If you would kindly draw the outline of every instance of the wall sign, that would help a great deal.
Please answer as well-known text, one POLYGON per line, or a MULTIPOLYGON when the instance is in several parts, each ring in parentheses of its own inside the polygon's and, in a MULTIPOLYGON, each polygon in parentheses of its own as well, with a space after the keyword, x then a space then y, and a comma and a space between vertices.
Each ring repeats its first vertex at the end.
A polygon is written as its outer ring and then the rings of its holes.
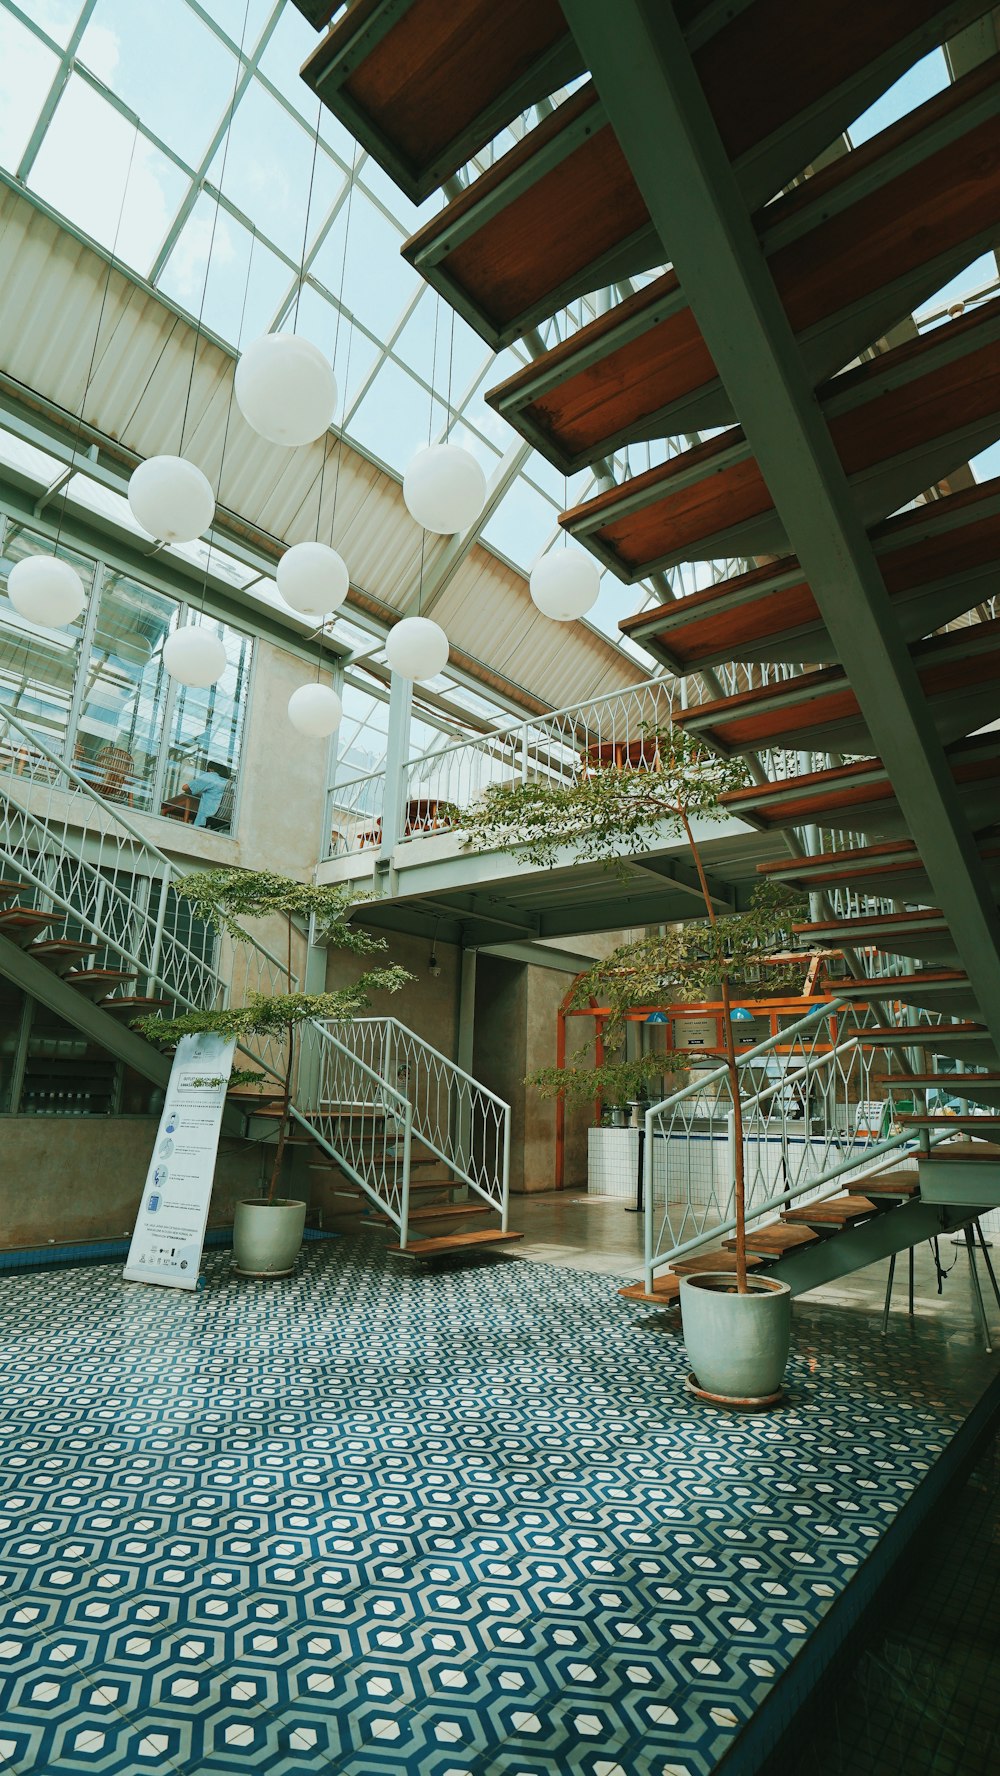
POLYGON ((201 1260, 226 1095, 235 1046, 234 1039, 207 1033, 182 1038, 176 1050, 161 1118, 124 1272, 124 1280, 195 1289, 199 1286, 201 1260))

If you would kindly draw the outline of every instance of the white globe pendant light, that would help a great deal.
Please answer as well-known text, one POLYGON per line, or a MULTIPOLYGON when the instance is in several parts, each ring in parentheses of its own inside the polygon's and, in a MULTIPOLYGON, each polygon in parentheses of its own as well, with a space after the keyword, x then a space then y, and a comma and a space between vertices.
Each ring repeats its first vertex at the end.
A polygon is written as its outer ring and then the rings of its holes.
POLYGON ((404 474, 403 488, 404 500, 411 515, 425 530, 438 534, 454 534, 469 528, 481 514, 486 498, 486 481, 483 471, 475 457, 462 447, 451 444, 438 444, 421 449, 411 460, 404 474))
POLYGON ((225 671, 227 660, 223 641, 216 633, 204 627, 188 624, 172 633, 165 642, 162 656, 164 666, 170 676, 182 684, 194 688, 205 688, 215 683, 225 671))
POLYGON ((215 512, 215 497, 209 480, 197 466, 181 456, 159 455, 148 459, 137 467, 129 480, 128 501, 136 522, 150 535, 166 543, 189 543, 202 535, 211 525, 215 512))
POLYGON ((324 615, 337 609, 344 603, 349 587, 349 577, 346 565, 338 553, 324 544, 314 541, 308 541, 292 545, 279 560, 276 577, 278 588, 284 601, 294 610, 306 615, 324 615))
POLYGON ((259 435, 272 442, 291 447, 315 441, 330 427, 336 405, 337 386, 332 367, 319 349, 308 340, 296 334, 272 333, 257 339, 243 352, 235 372, 235 398, 245 420, 259 435))
POLYGON ((542 558, 531 572, 529 586, 531 598, 538 610, 548 618, 558 621, 569 621, 581 618, 590 611, 598 599, 600 588, 600 571, 596 561, 578 549, 555 549, 542 558))
POLYGON ((11 570, 7 582, 7 590, 11 602, 20 615, 36 625, 54 628, 64 627, 73 622, 82 609, 86 600, 85 588, 79 575, 68 563, 53 556, 35 555, 20 560, 11 570))
POLYGON ((330 687, 316 683, 300 686, 292 695, 288 704, 288 716, 293 727, 303 734, 312 737, 326 737, 339 727, 343 714, 341 698, 330 687))
POLYGON ((449 643, 444 630, 433 621, 420 617, 404 618, 389 631, 386 646, 386 657, 391 670, 410 680, 425 681, 434 677, 444 670, 449 656, 449 643))

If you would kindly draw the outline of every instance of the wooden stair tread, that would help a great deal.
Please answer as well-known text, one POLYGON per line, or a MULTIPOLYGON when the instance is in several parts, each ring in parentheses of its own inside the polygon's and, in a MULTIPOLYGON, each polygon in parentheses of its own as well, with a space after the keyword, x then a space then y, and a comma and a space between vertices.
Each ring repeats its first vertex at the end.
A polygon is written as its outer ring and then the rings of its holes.
MULTIPOLYGON (((874 751, 867 722, 847 675, 838 667, 823 667, 675 712, 674 722, 727 754, 753 752, 767 745, 848 752, 874 751)), ((995 619, 914 642, 909 650, 939 734, 947 745, 1000 714, 1000 620, 995 619)), ((998 377, 998 407, 1000 411, 1000 381, 998 377)))
POLYGON ((946 1161, 953 1163, 972 1164, 985 1163, 996 1164, 1000 1163, 1000 1146, 986 1141, 953 1142, 945 1143, 931 1149, 929 1153, 920 1155, 920 1166, 946 1161))
MULTIPOLYGON (((995 348, 1000 326, 1000 299, 838 374, 817 390, 817 398, 865 525, 870 528, 967 460, 966 447, 994 440, 1000 401, 1000 369, 995 348)), ((559 521, 628 584, 687 560, 785 555, 789 540, 761 470, 740 427, 735 425, 567 511, 559 521)), ((963 731, 984 725, 984 718, 963 731)))
MULTIPOLYGON (((409 1209, 409 1222, 437 1221, 473 1217, 496 1212, 491 1205, 483 1204, 479 1205, 463 1203, 427 1205, 409 1209)), ((390 1225, 395 1225, 389 1216, 379 1212, 374 1212, 368 1217, 371 1221, 390 1225)))
POLYGON ((68 939, 39 939, 30 945, 30 954, 38 960, 48 963, 68 962, 98 953, 101 946, 95 943, 78 942, 68 939))
MULTIPOLYGON (((747 1250, 766 1256, 778 1256, 799 1246, 816 1241, 820 1237, 810 1227, 774 1222, 758 1229, 748 1229, 746 1237, 747 1250)), ((735 1251, 735 1237, 729 1237, 722 1243, 727 1251, 735 1251)))
POLYGON ((668 1271, 654 1278, 652 1293, 646 1291, 644 1280, 622 1287, 618 1292, 621 1298, 643 1301, 665 1306, 673 1304, 679 1299, 681 1277, 668 1271))
POLYGON ((919 1190, 919 1179, 916 1172, 899 1172, 882 1174, 870 1179, 866 1179, 864 1186, 866 1196, 870 1198, 883 1196, 890 1197, 907 1197, 917 1194, 919 1190))
POLYGON ((933 1113, 915 1113, 900 1113, 897 1119, 901 1125, 943 1130, 951 1128, 967 1130, 972 1127, 982 1127, 985 1133, 986 1129, 995 1129, 1000 1123, 1000 1114, 982 1113, 961 1114, 951 1112, 933 1113))
POLYGON ((481 1246, 495 1245, 517 1241, 524 1237, 523 1233, 510 1231, 477 1230, 471 1232, 437 1237, 408 1244, 405 1248, 399 1247, 389 1247, 390 1254, 408 1257, 429 1257, 481 1246))
POLYGON ((0 899, 9 898, 27 890, 28 885, 21 881, 11 878, 0 878, 0 899))
POLYGON ((123 984, 137 979, 137 972, 113 969, 82 968, 68 971, 63 977, 67 984, 78 988, 91 987, 106 988, 110 984, 123 984))
POLYGON ((12 907, 0 911, 0 930, 13 930, 36 931, 55 923, 59 915, 55 914, 45 914, 30 908, 12 907))
MULTIPOLYGON (((804 658, 817 665, 836 661, 837 653, 796 557, 784 556, 674 601, 638 613, 619 624, 623 633, 641 644, 677 675, 727 661, 800 663, 804 658)), ((971 607, 986 584, 994 581, 1000 546, 1000 516, 995 479, 887 519, 872 531, 871 541, 904 638, 911 642, 951 619, 938 613, 950 608, 954 616, 971 607)), ((727 806, 744 798, 769 808, 784 801, 787 792, 802 794, 830 779, 866 771, 877 760, 805 774, 803 779, 762 785, 722 798, 727 806)), ((996 756, 997 736, 976 736, 996 756)))
MULTIPOLYGON (((678 1276, 703 1274, 715 1270, 722 1272, 736 1272, 736 1255, 726 1250, 718 1250, 700 1256, 680 1260, 670 1265, 670 1272, 678 1276)), ((748 1252, 746 1258, 747 1268, 757 1268, 765 1261, 761 1256, 748 1252)))
POLYGON ((98 1001, 99 1009, 110 1012, 154 1012, 169 1006, 170 1001, 162 998, 139 996, 134 997, 117 995, 98 1001))
POLYGON ((793 1223, 803 1222, 809 1225, 844 1225, 848 1222, 861 1219, 875 1212, 877 1205, 864 1195, 845 1195, 840 1197, 823 1200, 782 1211, 782 1221, 793 1223))

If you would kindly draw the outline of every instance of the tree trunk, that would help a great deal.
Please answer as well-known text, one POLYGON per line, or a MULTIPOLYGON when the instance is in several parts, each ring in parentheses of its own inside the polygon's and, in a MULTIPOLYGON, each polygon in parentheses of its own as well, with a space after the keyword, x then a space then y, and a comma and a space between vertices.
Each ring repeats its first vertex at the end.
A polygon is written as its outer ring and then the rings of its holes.
MULTIPOLYGON (((746 1264, 744 1139, 739 1075, 731 1015, 731 1004, 728 973, 720 957, 721 996, 723 1009, 724 1044, 733 1110, 734 1180, 736 1281, 737 1293, 748 1293, 746 1264)), ((708 920, 714 934, 717 930, 717 918, 699 850, 688 819, 683 810, 678 810, 696 869, 708 920)))
POLYGON ((269 1185, 267 1200, 269 1204, 274 1200, 281 1172, 289 1128, 294 1052, 294 1026, 288 1025, 288 1058, 285 1077, 278 1142, 269 1185))

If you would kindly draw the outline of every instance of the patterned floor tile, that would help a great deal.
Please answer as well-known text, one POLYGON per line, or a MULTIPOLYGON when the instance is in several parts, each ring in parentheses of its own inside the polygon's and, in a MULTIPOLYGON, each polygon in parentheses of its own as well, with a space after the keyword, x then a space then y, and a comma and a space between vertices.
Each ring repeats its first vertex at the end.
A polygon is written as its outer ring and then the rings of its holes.
POLYGON ((922 1324, 909 1340, 905 1365, 845 1312, 799 1302, 786 1408, 754 1420, 717 1414, 684 1393, 685 1352, 659 1318, 620 1305, 606 1276, 511 1261, 428 1276, 391 1269, 375 1237, 310 1246, 288 1285, 248 1287, 232 1277, 225 1252, 206 1258, 207 1289, 192 1296, 125 1286, 112 1266, 8 1277, 0 1301, 0 1343, 9 1377, 0 1408, 0 1773, 45 1776, 49 1771, 336 1772, 338 1776, 706 1776, 860 1567, 954 1433, 991 1373, 984 1360, 957 1355, 944 1324, 922 1324))

